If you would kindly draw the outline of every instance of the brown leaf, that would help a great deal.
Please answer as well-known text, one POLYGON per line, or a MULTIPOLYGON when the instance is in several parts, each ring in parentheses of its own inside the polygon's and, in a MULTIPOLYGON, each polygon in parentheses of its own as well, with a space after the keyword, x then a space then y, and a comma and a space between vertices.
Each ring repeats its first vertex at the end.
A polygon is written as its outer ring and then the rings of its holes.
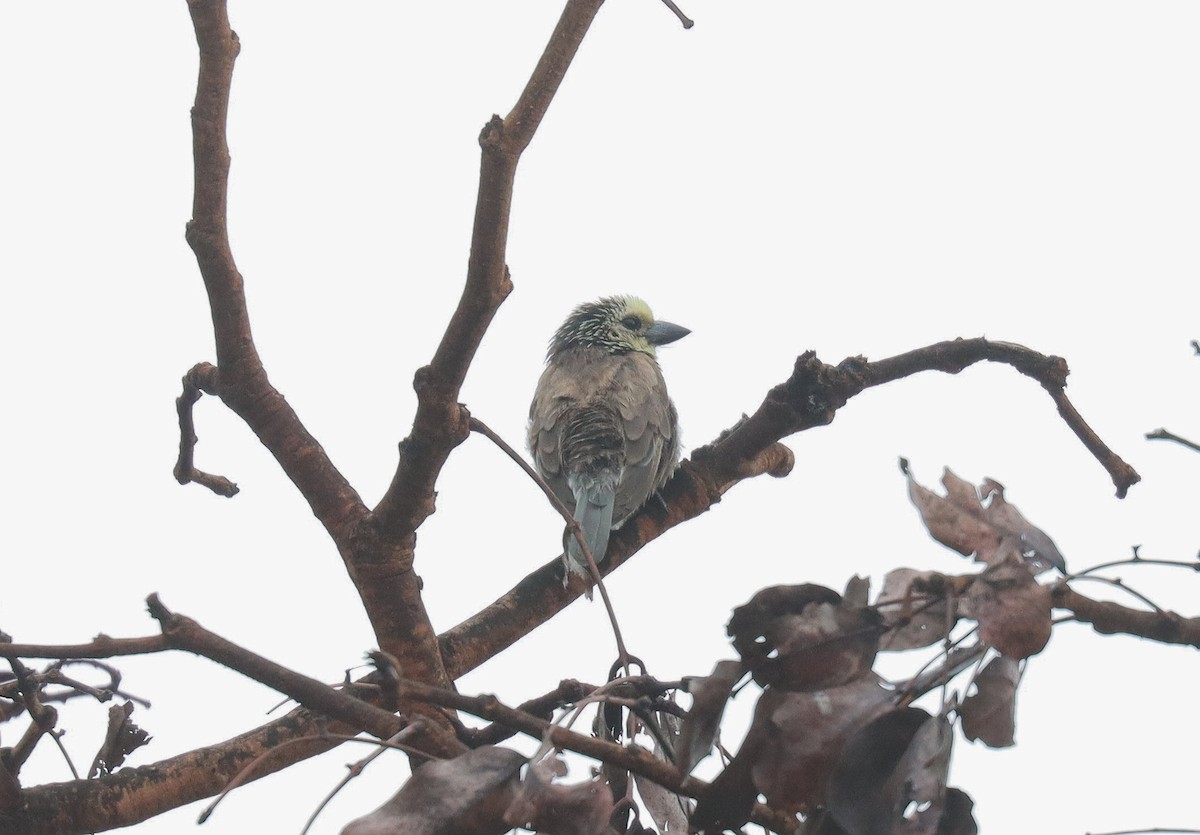
POLYGON ((990 661, 973 681, 978 690, 975 694, 968 696, 958 709, 964 735, 971 741, 978 739, 993 748, 1008 747, 1014 745, 1015 713, 1015 694, 1020 675, 1019 662, 1000 654, 990 661))
POLYGON ((958 620, 957 606, 953 598, 947 599, 942 575, 932 571, 920 572, 910 568, 900 568, 890 571, 885 577, 878 601, 899 601, 876 606, 886 624, 893 628, 881 638, 881 649, 897 651, 929 646, 944 639, 958 620), (939 592, 924 592, 921 588, 939 588, 939 592))
POLYGON ((758 684, 764 686, 774 681, 778 674, 776 661, 771 656, 775 649, 764 636, 771 623, 781 615, 802 613, 807 605, 816 603, 839 604, 842 598, 833 590, 812 583, 787 586, 775 586, 760 590, 745 604, 735 609, 727 626, 727 633, 758 684))
POLYGON ((760 685, 793 690, 812 690, 842 685, 869 669, 877 652, 882 619, 873 609, 845 607, 838 593, 821 586, 805 584, 796 586, 778 586, 759 591, 746 605, 736 608, 727 628, 736 648, 760 685))
POLYGON ((93 761, 89 774, 89 778, 110 773, 121 765, 130 753, 149 742, 152 736, 129 720, 135 706, 129 701, 122 704, 110 706, 108 713, 108 725, 104 742, 93 761))
POLYGON ((743 666, 741 662, 729 660, 718 661, 710 676, 684 678, 684 689, 693 696, 693 703, 684 720, 675 749, 676 763, 685 774, 689 774, 700 760, 709 754, 718 731, 725 707, 734 687, 743 674, 743 666))
POLYGON ((883 688, 878 675, 868 673, 846 685, 813 692, 784 692, 773 689, 764 692, 757 706, 750 733, 760 733, 763 741, 752 768, 754 784, 772 807, 801 812, 823 802, 827 779, 846 740, 860 728, 891 707, 894 693, 883 688))
POLYGON ((1040 652, 1049 640, 1052 626, 1050 588, 1037 583, 1026 563, 1014 554, 1007 559, 989 566, 971 584, 961 605, 962 613, 979 621, 981 639, 1011 659, 1020 660, 1040 652))
POLYGON ((342 835, 393 835, 402 831, 406 835, 500 835, 512 828, 503 818, 517 791, 519 771, 526 757, 505 747, 485 746, 449 760, 430 762, 419 768, 397 793, 377 810, 348 824, 342 831, 342 835))
POLYGON ((885 713, 859 729, 843 746, 839 760, 830 777, 827 795, 828 808, 840 826, 850 835, 872 835, 879 833, 914 835, 934 835, 941 816, 952 734, 948 724, 940 717, 932 717, 923 710, 909 707, 885 713), (918 811, 905 816, 914 803, 918 811))
POLYGON ((775 688, 800 691, 824 689, 841 686, 870 671, 877 653, 882 629, 882 616, 872 608, 848 609, 828 604, 810 604, 801 615, 783 615, 770 623, 765 632, 766 641, 777 651, 777 674, 772 684, 775 688))
POLYGON ((1011 553, 1016 553, 1043 569, 1052 565, 1065 573, 1065 561, 1050 536, 1029 523, 1013 505, 1007 503, 1002 485, 989 478, 977 489, 945 468, 942 480, 947 495, 939 496, 916 482, 910 471, 905 467, 909 495, 933 538, 965 556, 973 555, 976 561, 990 563, 1002 560, 1011 553))
POLYGON ((978 835, 978 827, 973 817, 973 801, 967 793, 957 788, 951 787, 947 789, 943 804, 942 818, 936 831, 936 835, 978 835))
POLYGON ((756 729, 753 724, 736 756, 712 782, 699 798, 690 822, 692 830, 698 832, 723 832, 728 829, 737 830, 748 821, 758 794, 751 773, 754 762, 766 741, 766 728, 756 729))
POLYGON ((561 774, 564 766, 556 754, 529 766, 518 792, 504 816, 505 821, 511 826, 521 826, 548 835, 600 835, 607 832, 614 805, 611 791, 602 780, 589 780, 573 784, 554 784, 553 778, 561 774))

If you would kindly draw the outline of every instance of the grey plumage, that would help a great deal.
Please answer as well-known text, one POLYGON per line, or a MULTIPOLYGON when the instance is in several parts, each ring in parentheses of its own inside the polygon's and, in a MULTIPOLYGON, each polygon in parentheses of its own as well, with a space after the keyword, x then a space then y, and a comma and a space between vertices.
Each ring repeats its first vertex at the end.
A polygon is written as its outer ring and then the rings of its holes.
MULTIPOLYGON (((546 368, 540 379, 530 409, 528 444, 539 472, 580 523, 584 537, 597 562, 604 558, 611 530, 620 526, 668 481, 679 461, 679 441, 676 414, 655 356, 655 348, 685 336, 689 330, 666 322, 656 322, 646 303, 631 296, 615 296, 577 307, 552 338, 546 368)), ((564 557, 569 571, 589 577, 584 557, 573 537, 568 538, 564 557)))

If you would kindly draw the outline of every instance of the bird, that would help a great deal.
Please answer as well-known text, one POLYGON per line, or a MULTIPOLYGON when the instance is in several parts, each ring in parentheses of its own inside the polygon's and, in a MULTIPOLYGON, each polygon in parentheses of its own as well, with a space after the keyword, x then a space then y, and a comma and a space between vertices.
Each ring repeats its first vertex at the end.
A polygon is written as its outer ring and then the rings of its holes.
MULTIPOLYGON (((619 527, 664 486, 679 464, 680 446, 677 415, 656 357, 656 349, 690 334, 689 328, 656 319, 646 302, 632 295, 615 295, 577 306, 551 338, 544 368, 530 407, 527 442, 538 472, 573 515, 596 562, 605 556, 611 531, 619 527)), ((585 578, 587 598, 591 599, 591 578, 583 552, 568 529, 564 554, 564 587, 574 573, 585 578)))

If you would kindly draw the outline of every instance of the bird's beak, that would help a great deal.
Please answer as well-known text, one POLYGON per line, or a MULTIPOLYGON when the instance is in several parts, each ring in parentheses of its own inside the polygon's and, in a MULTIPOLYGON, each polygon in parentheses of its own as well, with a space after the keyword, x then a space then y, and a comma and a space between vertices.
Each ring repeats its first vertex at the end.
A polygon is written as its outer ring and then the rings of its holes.
POLYGON ((668 344, 678 340, 692 332, 687 328, 666 321, 657 321, 646 330, 646 339, 652 345, 658 346, 668 344))

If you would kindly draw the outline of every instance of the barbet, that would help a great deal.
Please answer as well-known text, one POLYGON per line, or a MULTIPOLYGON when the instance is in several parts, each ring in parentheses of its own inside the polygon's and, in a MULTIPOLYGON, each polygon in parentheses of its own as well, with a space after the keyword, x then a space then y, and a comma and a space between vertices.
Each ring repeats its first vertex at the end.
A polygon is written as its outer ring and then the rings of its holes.
MULTIPOLYGON (((531 406, 527 441, 537 469, 574 516, 597 563, 605 556, 611 530, 620 526, 665 484, 678 464, 680 449, 676 410, 667 393, 666 385, 656 358, 656 348, 684 337, 690 330, 668 322, 656 321, 647 303, 633 296, 614 296, 578 306, 551 338, 546 368, 539 381, 531 406)), ((590 578, 585 558, 573 536, 568 536, 564 557, 568 571, 590 578)))

